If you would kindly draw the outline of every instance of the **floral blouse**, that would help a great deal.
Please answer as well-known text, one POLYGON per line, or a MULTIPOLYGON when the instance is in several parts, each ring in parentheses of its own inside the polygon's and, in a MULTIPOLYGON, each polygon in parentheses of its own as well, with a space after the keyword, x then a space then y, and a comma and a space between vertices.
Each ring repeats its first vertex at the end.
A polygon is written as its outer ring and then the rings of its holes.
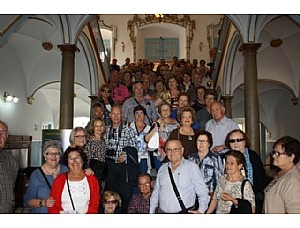
MULTIPOLYGON (((227 181, 225 177, 227 176, 225 175, 220 178, 220 179, 217 185, 213 198, 218 200, 218 203, 216 211, 217 214, 228 214, 230 211, 231 207, 233 203, 230 201, 225 201, 221 199, 221 193, 225 192, 232 196, 234 198, 242 198, 241 191, 241 185, 244 178, 242 180, 234 182, 227 181)), ((251 205, 255 207, 255 197, 251 184, 247 181, 244 188, 244 199, 248 200, 251 204, 251 205)))

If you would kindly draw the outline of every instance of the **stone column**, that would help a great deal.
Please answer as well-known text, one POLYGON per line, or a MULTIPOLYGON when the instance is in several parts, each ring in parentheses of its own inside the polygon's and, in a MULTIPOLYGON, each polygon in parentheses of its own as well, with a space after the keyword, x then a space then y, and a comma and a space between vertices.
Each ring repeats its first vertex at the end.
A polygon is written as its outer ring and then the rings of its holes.
POLYGON ((224 102, 225 111, 226 117, 231 118, 232 118, 232 104, 231 106, 232 102, 233 96, 222 96, 221 98, 224 102))
POLYGON ((241 45, 239 51, 243 52, 244 68, 244 98, 245 120, 245 127, 247 135, 250 141, 250 147, 258 153, 260 153, 260 141, 259 120, 260 122, 259 113, 258 86, 257 67, 257 62, 256 58, 257 52, 261 45, 260 43, 245 43, 241 45))
POLYGON ((73 129, 74 105, 74 91, 75 69, 75 52, 79 52, 79 49, 75 45, 69 44, 64 44, 62 45, 58 45, 62 53, 61 79, 60 96, 60 112, 59 125, 59 129, 73 129))

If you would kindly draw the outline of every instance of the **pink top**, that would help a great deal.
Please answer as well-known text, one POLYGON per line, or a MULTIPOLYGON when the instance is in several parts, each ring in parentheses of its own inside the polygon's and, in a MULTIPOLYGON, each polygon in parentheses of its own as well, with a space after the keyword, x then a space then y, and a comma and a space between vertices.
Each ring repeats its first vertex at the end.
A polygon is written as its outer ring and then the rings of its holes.
POLYGON ((114 101, 115 102, 121 104, 123 104, 125 100, 129 97, 130 97, 130 95, 128 91, 127 87, 121 84, 119 84, 119 86, 114 89, 113 92, 112 96, 114 101))

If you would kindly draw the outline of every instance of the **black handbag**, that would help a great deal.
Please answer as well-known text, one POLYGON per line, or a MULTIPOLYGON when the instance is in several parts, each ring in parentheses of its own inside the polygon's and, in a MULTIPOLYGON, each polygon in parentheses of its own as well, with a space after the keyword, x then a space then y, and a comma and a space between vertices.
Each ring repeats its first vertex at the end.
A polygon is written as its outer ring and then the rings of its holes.
POLYGON ((241 191, 242 199, 237 198, 238 202, 237 206, 233 204, 229 213, 232 214, 252 214, 252 207, 251 203, 247 200, 244 199, 244 187, 246 182, 249 181, 250 185, 251 184, 249 180, 248 179, 244 179, 241 185, 241 191))
POLYGON ((104 162, 94 159, 90 159, 89 162, 89 167, 94 171, 94 175, 98 178, 96 179, 105 180, 106 180, 107 172, 107 164, 104 162))

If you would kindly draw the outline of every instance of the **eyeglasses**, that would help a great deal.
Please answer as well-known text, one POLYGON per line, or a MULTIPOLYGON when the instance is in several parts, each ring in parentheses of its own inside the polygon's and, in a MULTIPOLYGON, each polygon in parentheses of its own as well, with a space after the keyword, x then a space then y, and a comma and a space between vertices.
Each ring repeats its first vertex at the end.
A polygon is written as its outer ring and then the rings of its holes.
POLYGON ((85 139, 87 137, 84 135, 78 135, 74 137, 77 139, 85 139))
POLYGON ((204 144, 210 142, 207 140, 197 140, 198 143, 203 143, 204 144))
POLYGON ((54 153, 50 153, 48 152, 44 154, 49 157, 55 157, 53 156, 58 157, 61 155, 59 152, 54 153))
POLYGON ((286 155, 286 152, 281 152, 273 151, 269 154, 273 157, 275 154, 276 157, 280 157, 282 155, 286 155))
POLYGON ((150 183, 147 183, 143 184, 138 184, 138 187, 150 187, 151 184, 150 183))
POLYGON ((178 148, 166 148, 165 150, 168 154, 168 152, 172 152, 173 151, 177 153, 181 151, 182 148, 180 147, 178 148))
POLYGON ((68 160, 72 161, 76 161, 74 160, 78 161, 82 158, 78 156, 76 157, 68 157, 68 160))
POLYGON ((106 200, 105 199, 104 204, 117 204, 118 201, 116 200, 106 200))
POLYGON ((245 140, 244 138, 239 138, 237 139, 230 139, 228 140, 230 143, 241 142, 245 140))

